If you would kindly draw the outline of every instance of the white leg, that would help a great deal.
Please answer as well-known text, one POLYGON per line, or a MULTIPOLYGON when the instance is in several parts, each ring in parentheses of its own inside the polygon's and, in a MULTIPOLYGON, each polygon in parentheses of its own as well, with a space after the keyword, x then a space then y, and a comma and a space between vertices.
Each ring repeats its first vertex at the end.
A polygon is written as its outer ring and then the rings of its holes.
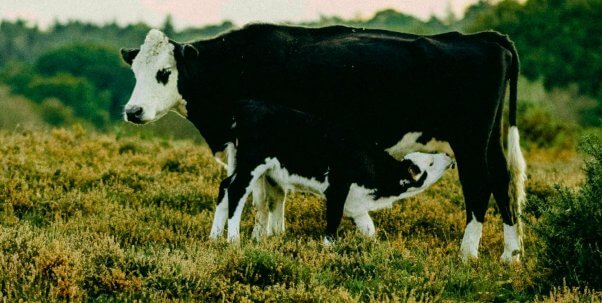
POLYGON ((246 193, 240 200, 232 217, 228 221, 228 242, 235 242, 239 240, 240 236, 240 224, 242 212, 248 196, 246 193))
POLYGON ((284 233, 285 229, 285 205, 286 195, 283 189, 278 186, 269 186, 268 189, 268 198, 271 205, 270 216, 270 230, 271 234, 276 235, 284 233))
POLYGON ((255 188, 253 188, 253 203, 255 207, 256 211, 255 223, 252 235, 254 239, 259 240, 264 237, 268 235, 269 231, 270 214, 266 191, 265 183, 265 179, 266 178, 262 177, 257 180, 255 188))
POLYGON ((334 245, 334 240, 332 241, 329 240, 328 237, 325 236, 323 239, 323 245, 330 248, 331 247, 334 245))
POLYGON ((519 262, 520 254, 520 247, 516 224, 511 226, 503 223, 504 235, 504 251, 501 257, 501 261, 509 263, 512 262, 519 262))
POLYGON ((354 216, 353 219, 358 229, 365 235, 369 237, 374 237, 375 233, 375 227, 373 221, 367 212, 362 214, 354 216))
POLYGON ((465 229, 465 231, 461 246, 461 256, 464 261, 466 261, 470 258, 478 258, 478 248, 482 233, 482 223, 477 221, 473 213, 472 220, 468 224, 465 229))
POLYGON ((236 166, 236 148, 233 143, 228 143, 226 150, 227 156, 227 168, 226 166, 227 171, 227 175, 229 176, 233 174, 236 166))
POLYGON ((271 212, 271 218, 270 225, 271 233, 274 235, 282 234, 285 230, 285 217, 284 219, 285 202, 283 198, 282 200, 278 201, 274 201, 274 206, 271 212))
POLYGON ((226 222, 228 214, 228 196, 226 192, 221 202, 217 206, 215 211, 214 218, 210 234, 210 238, 215 240, 221 235, 224 229, 226 222))

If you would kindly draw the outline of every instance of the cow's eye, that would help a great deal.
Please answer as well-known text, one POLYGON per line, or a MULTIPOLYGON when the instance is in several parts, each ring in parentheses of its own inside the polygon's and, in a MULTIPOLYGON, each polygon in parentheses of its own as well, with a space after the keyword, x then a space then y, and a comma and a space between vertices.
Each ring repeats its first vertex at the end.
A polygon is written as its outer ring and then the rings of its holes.
POLYGON ((158 71, 156 75, 156 80, 164 85, 166 85, 168 81, 169 77, 169 76, 171 73, 171 71, 167 69, 162 69, 158 71))
POLYGON ((433 162, 431 162, 429 166, 431 166, 431 168, 434 164, 434 160, 433 162))

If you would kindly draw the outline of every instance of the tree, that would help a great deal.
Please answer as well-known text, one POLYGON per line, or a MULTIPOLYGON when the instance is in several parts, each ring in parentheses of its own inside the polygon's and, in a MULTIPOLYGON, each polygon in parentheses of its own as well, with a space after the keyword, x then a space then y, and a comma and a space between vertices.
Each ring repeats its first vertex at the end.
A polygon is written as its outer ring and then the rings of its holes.
MULTIPOLYGON (((123 64, 117 50, 99 45, 82 45, 78 44, 59 48, 44 54, 38 58, 35 65, 35 69, 42 75, 49 76, 65 73, 78 77, 84 78, 92 84, 96 90, 98 94, 108 94, 110 99, 109 104, 103 104, 103 110, 107 111, 115 119, 120 119, 121 107, 128 99, 134 84, 130 69, 123 64)), ((96 102, 105 102, 100 99, 96 102)))
MULTIPOLYGON (((471 31, 494 29, 509 34, 515 42, 521 58, 521 73, 532 80, 542 78, 546 88, 565 87, 574 83, 578 85, 580 93, 594 97, 601 103, 598 110, 602 115, 602 84, 599 80, 602 73, 602 0, 529 0, 522 4, 514 0, 505 0, 486 9, 481 9, 475 17, 472 23, 467 25, 464 29, 471 31)), ((599 122, 595 119, 589 122, 594 124, 599 122)))

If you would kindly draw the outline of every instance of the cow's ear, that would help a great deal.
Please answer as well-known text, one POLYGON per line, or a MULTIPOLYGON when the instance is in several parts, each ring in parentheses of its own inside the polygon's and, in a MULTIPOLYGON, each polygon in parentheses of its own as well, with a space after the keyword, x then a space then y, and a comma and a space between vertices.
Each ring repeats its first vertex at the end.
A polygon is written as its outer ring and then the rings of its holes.
POLYGON ((138 49, 126 49, 122 48, 120 51, 121 55, 123 59, 128 65, 132 65, 132 63, 135 58, 136 57, 140 50, 138 49))
POLYGON ((183 44, 180 49, 181 53, 181 56, 186 59, 191 59, 195 58, 199 55, 199 51, 192 45, 190 44, 183 44))

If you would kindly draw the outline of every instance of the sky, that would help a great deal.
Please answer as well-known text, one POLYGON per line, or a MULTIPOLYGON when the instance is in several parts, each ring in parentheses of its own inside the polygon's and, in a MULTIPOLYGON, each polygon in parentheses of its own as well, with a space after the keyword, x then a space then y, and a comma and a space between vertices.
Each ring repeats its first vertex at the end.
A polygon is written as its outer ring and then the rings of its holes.
POLYGON ((121 25, 141 21, 153 26, 161 25, 167 15, 171 15, 176 28, 181 29, 185 27, 220 23, 224 20, 230 20, 239 26, 251 22, 263 22, 304 21, 317 20, 322 15, 349 18, 356 17, 369 18, 377 11, 387 8, 392 8, 425 20, 432 15, 445 16, 450 9, 457 16, 461 16, 465 8, 479 0, 0 0, 0 19, 5 20, 25 19, 44 28, 56 20, 63 22, 70 20, 79 20, 103 24, 115 21, 121 25))

